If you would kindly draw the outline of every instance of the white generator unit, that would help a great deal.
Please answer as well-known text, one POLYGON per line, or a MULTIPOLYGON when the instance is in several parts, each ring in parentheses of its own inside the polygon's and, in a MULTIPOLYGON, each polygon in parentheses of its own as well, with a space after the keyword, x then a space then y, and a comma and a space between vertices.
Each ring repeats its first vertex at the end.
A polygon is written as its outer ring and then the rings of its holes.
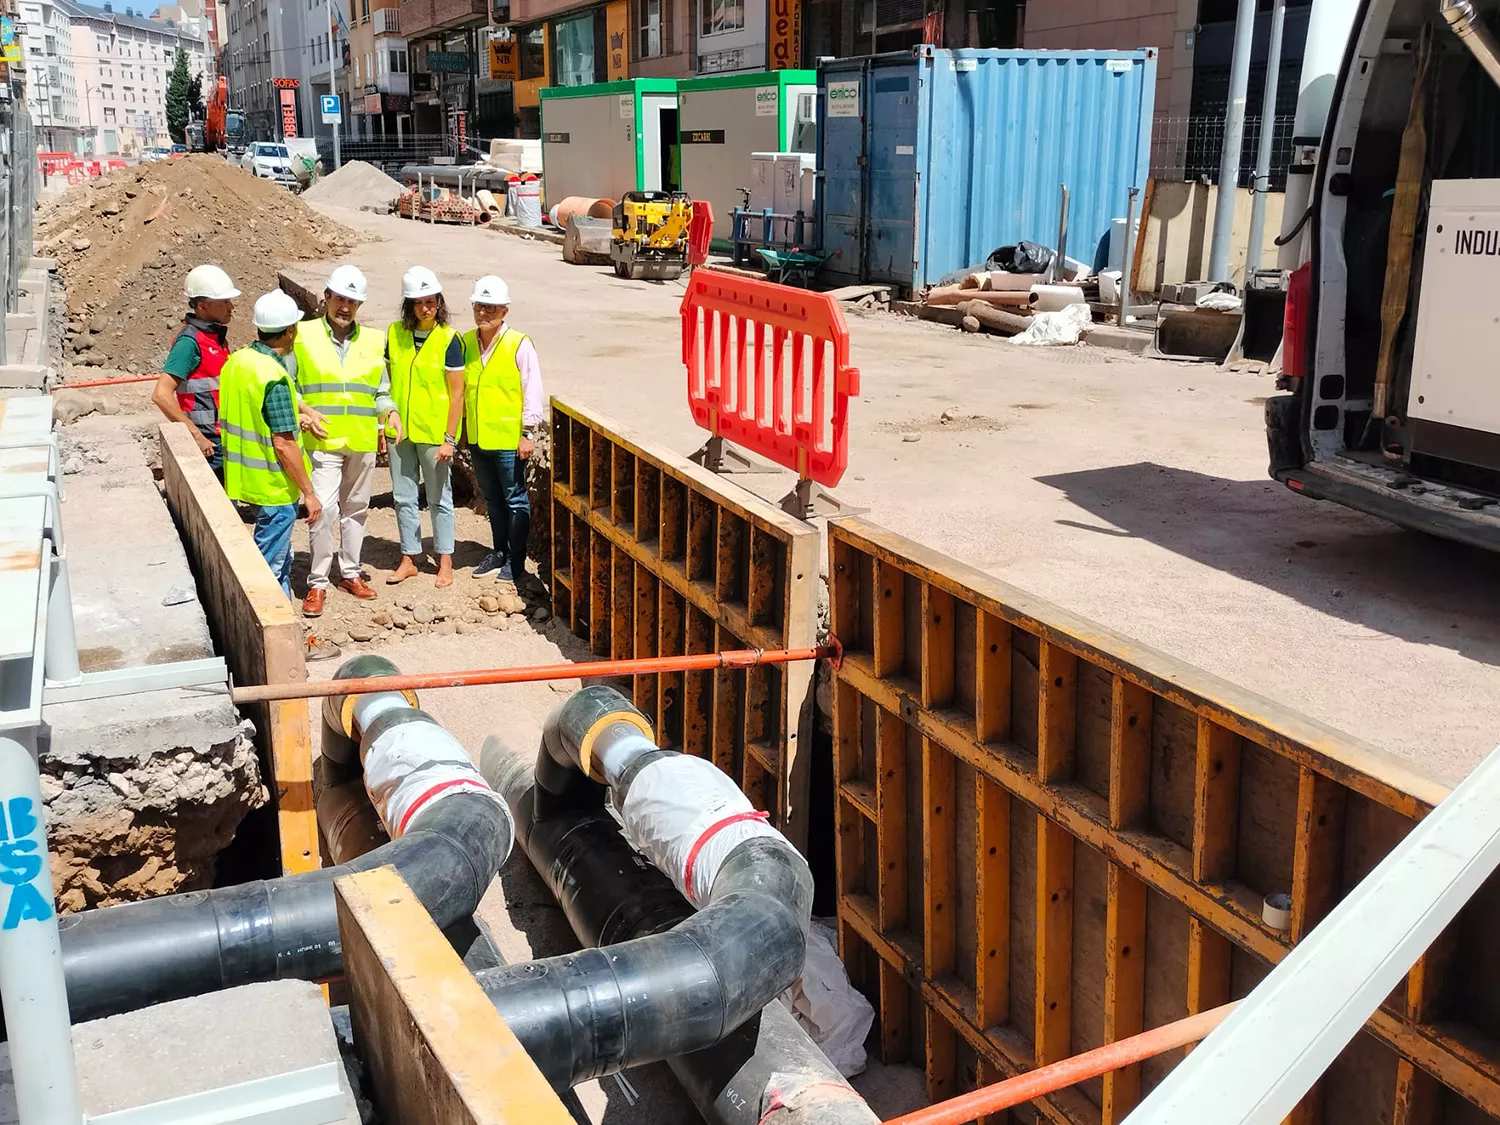
POLYGON ((677 83, 682 189, 696 201, 708 201, 713 213, 712 245, 721 251, 730 245, 733 209, 742 205, 741 189, 751 189, 752 155, 763 153, 814 152, 816 147, 816 71, 781 70, 768 72, 731 74, 682 80, 677 83))
POLYGON ((1431 187, 1414 352, 1407 408, 1412 453, 1500 471, 1500 386, 1492 366, 1500 355, 1500 179, 1433 180, 1431 187))

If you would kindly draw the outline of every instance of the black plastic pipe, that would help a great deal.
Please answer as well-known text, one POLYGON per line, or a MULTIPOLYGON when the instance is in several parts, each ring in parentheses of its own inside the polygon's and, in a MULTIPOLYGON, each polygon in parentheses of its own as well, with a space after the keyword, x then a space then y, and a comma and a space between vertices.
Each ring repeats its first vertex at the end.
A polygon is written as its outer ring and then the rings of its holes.
MULTIPOLYGON (((508 809, 490 795, 459 792, 418 811, 402 837, 340 865, 271 880, 169 896, 61 917, 61 950, 72 1022, 76 1023, 248 983, 282 979, 326 980, 343 972, 332 882, 341 875, 394 865, 441 929, 459 934, 473 929, 472 913, 510 851, 515 835, 508 809)), ((436 722, 420 709, 401 707, 382 715, 368 730, 343 731, 362 756, 381 733, 405 722, 436 722)), ((341 679, 395 668, 381 658, 364 656, 347 662, 340 670, 341 679)), ((329 702, 340 715, 342 696, 329 702)), ((346 764, 338 772, 345 779, 352 768, 346 764)))
MULTIPOLYGON (((519 843, 553 893, 580 942, 594 946, 608 946, 668 930, 694 915, 694 910, 667 877, 641 857, 624 838, 616 821, 603 808, 575 808, 540 817, 536 809, 548 803, 547 795, 535 788, 531 763, 491 737, 481 751, 481 772, 510 805, 519 843)), ((786 1009, 774 998, 755 1016, 713 1045, 666 1061, 709 1125, 799 1125, 816 1122, 832 1125, 875 1125, 877 1118, 786 1009), (764 1103, 775 1088, 785 1108, 763 1119, 764 1103)), ((483 972, 478 977, 509 1022, 510 999, 502 989, 490 989, 500 976, 483 972)))
MULTIPOLYGON (((813 882, 804 859, 780 836, 747 839, 725 856, 705 905, 672 923, 659 889, 643 898, 632 926, 645 934, 607 946, 483 973, 480 982, 541 1070, 558 1087, 713 1046, 750 1019, 802 974, 813 882)), ((613 761, 615 802, 620 807, 643 763, 674 754, 651 746, 649 724, 616 690, 593 686, 573 695, 547 719, 534 787, 523 766, 488 742, 480 762, 492 784, 512 804, 529 792, 536 833, 558 832, 554 855, 535 864, 552 886, 568 888, 558 899, 576 927, 624 937, 624 906, 597 914, 590 898, 618 896, 621 887, 638 887, 626 866, 650 868, 641 858, 598 857, 609 815, 603 812, 600 756, 618 736, 642 734, 628 754, 613 761), (569 812, 597 814, 592 824, 562 822, 569 812)))

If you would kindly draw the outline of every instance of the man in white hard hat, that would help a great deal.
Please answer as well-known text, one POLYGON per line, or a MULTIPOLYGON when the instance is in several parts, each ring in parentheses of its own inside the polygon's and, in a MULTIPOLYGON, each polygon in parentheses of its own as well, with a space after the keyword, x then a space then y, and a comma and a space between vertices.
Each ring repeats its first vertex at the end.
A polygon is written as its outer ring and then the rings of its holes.
POLYGON ((364 274, 351 264, 334 268, 325 285, 323 318, 299 324, 295 347, 297 385, 303 405, 314 408, 324 418, 324 434, 308 433, 303 442, 310 455, 312 484, 324 511, 310 534, 310 573, 302 611, 307 618, 321 616, 330 584, 336 527, 339 534, 339 588, 361 600, 377 597, 361 572, 360 560, 377 454, 384 441, 387 420, 392 442, 400 439, 400 420, 393 413, 384 354, 385 335, 355 323, 368 292, 364 274))
POLYGON ((465 354, 465 427, 476 477, 487 502, 494 548, 474 570, 474 577, 494 576, 523 586, 526 580, 525 558, 531 520, 525 466, 533 451, 533 436, 543 420, 543 391, 537 351, 529 337, 507 325, 510 297, 506 281, 491 274, 475 281, 471 299, 476 329, 463 335, 465 354))
POLYGON ((219 434, 219 375, 229 356, 227 329, 233 314, 233 299, 241 295, 223 268, 205 263, 188 272, 185 287, 189 310, 165 361, 151 399, 168 419, 188 424, 199 447, 218 476, 222 479, 222 447, 219 434))
POLYGON ((306 458, 298 442, 299 414, 296 389, 286 367, 293 350, 302 313, 291 296, 278 289, 257 299, 252 319, 259 339, 232 354, 220 373, 221 434, 223 439, 225 490, 231 499, 260 506, 253 534, 257 546, 286 594, 290 598, 291 542, 299 495, 306 504, 309 523, 315 526, 322 515, 322 505, 313 488, 306 458))

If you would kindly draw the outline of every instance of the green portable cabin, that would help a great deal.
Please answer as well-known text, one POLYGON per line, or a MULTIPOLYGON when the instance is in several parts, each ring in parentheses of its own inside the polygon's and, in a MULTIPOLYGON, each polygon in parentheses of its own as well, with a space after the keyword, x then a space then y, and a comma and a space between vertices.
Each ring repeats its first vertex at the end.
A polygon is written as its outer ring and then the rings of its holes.
POLYGON ((696 200, 708 200, 714 209, 713 245, 718 250, 730 246, 733 209, 742 204, 741 188, 750 188, 752 153, 816 152, 816 71, 783 69, 778 71, 741 73, 677 81, 677 106, 681 154, 681 188, 696 200))
POLYGON ((667 190, 673 183, 677 138, 677 82, 671 79, 643 78, 579 86, 543 88, 540 92, 544 207, 548 209, 570 195, 617 200, 628 190, 667 190))

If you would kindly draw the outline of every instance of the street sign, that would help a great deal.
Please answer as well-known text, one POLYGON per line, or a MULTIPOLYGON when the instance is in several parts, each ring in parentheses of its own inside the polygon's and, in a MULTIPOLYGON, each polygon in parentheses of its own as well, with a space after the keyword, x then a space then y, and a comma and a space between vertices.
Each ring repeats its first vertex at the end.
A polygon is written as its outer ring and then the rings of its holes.
POLYGON ((22 61, 21 44, 19 38, 23 28, 8 17, 0 16, 0 57, 7 63, 18 62, 22 61))
POLYGON ((325 124, 338 124, 341 120, 341 107, 339 95, 320 95, 321 120, 325 124))

